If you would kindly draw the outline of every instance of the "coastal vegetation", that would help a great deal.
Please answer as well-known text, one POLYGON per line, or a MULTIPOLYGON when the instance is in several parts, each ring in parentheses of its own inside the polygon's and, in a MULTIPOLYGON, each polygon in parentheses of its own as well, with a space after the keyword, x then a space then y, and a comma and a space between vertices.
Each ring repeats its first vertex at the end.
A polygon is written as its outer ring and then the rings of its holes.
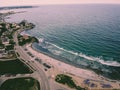
POLYGON ((27 20, 22 20, 18 25, 23 29, 28 30, 32 29, 36 26, 32 23, 27 22, 27 20))
POLYGON ((69 86, 71 88, 75 88, 77 90, 84 90, 86 89, 82 88, 81 87, 76 85, 72 78, 72 77, 62 74, 58 74, 55 79, 56 82, 69 86))
POLYGON ((6 81, 1 85, 0 90, 40 90, 40 86, 38 81, 30 77, 26 77, 28 78, 20 78, 10 79, 6 81))
MULTIPOLYGON (((4 61, 0 61, 0 75, 2 75, 7 74, 5 75, 10 74, 19 74, 32 73, 32 71, 24 64, 18 59, 14 60, 4 61)), ((1 89, 0 88, 0 90, 1 90, 1 89)))
POLYGON ((22 46, 29 43, 34 42, 38 42, 38 40, 34 37, 29 36, 25 35, 21 35, 19 34, 17 38, 18 38, 18 42, 20 46, 22 46))

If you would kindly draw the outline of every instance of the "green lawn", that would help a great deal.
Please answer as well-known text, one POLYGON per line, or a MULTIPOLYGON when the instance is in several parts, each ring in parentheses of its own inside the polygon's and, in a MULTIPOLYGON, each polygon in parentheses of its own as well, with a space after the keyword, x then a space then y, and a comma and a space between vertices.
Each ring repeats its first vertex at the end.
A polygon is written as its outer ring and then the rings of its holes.
POLYGON ((6 61, 0 61, 0 75, 7 74, 19 74, 32 73, 32 72, 27 66, 17 59, 16 60, 6 61))
POLYGON ((40 90, 40 86, 38 81, 32 78, 17 78, 15 79, 10 79, 6 81, 1 85, 0 90, 40 90))

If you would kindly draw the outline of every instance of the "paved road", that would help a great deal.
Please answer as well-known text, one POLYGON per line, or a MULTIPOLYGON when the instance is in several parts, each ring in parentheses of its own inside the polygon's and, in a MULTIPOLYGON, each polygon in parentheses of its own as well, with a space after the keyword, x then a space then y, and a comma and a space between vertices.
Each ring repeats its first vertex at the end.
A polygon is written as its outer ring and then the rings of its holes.
POLYGON ((31 58, 24 50, 21 46, 18 45, 18 40, 17 39, 18 33, 19 33, 23 30, 17 30, 19 31, 15 32, 14 36, 14 40, 16 43, 15 48, 16 52, 18 52, 20 56, 19 58, 23 59, 24 61, 25 59, 25 64, 28 65, 33 68, 34 71, 37 71, 38 75, 37 78, 38 76, 38 80, 40 84, 41 90, 50 90, 49 82, 47 77, 41 67, 37 66, 35 63, 31 62, 32 59, 31 58))

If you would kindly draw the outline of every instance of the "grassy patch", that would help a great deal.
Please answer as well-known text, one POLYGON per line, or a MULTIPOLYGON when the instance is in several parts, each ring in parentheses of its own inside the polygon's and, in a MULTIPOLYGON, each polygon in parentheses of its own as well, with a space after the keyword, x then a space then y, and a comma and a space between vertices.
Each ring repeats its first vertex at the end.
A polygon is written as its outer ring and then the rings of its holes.
POLYGON ((40 90, 40 86, 38 81, 32 78, 17 78, 15 79, 10 79, 6 81, 1 85, 0 90, 40 90))
POLYGON ((19 74, 32 73, 32 71, 25 65, 20 61, 17 59, 16 60, 6 61, 0 61, 0 75, 7 74, 19 74))
POLYGON ((60 74, 56 76, 55 81, 59 83, 67 85, 72 88, 75 88, 77 90, 84 90, 86 89, 82 88, 81 87, 76 85, 72 79, 72 77, 62 74, 60 74))

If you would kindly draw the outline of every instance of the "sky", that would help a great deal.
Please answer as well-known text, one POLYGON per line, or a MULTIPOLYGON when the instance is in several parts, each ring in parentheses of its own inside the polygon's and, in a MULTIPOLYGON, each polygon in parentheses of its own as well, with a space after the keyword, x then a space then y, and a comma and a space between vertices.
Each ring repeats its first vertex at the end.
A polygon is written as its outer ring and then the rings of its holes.
POLYGON ((26 5, 39 5, 54 4, 82 4, 83 3, 84 4, 88 3, 86 4, 91 3, 105 3, 116 4, 120 4, 120 0, 0 0, 0 7, 3 6, 11 6, 26 5))

